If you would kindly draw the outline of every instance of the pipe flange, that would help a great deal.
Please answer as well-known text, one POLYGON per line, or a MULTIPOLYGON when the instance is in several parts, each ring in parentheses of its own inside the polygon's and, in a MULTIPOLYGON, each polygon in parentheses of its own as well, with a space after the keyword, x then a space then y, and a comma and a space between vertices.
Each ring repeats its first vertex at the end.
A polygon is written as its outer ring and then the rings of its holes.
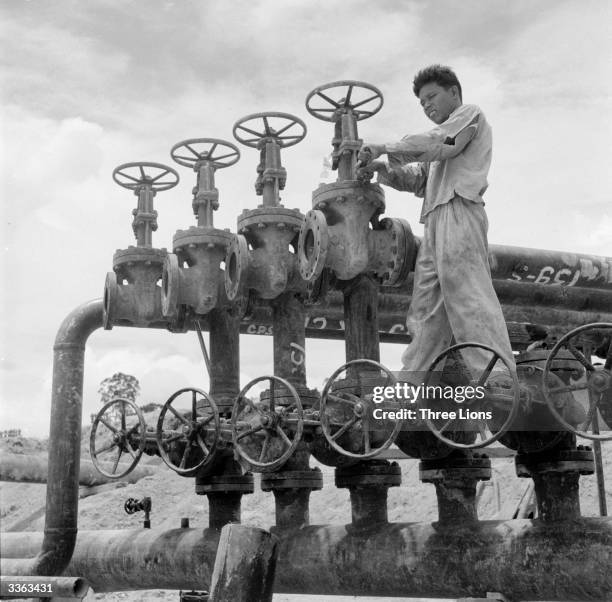
POLYGON ((421 481, 427 483, 434 483, 442 481, 459 481, 480 480, 485 481, 490 480, 492 471, 491 468, 491 460, 485 455, 474 454, 473 456, 443 458, 423 460, 419 463, 419 476, 421 481))
POLYGON ((552 473, 577 472, 581 475, 589 475, 594 473, 594 457, 591 448, 586 446, 580 446, 576 449, 572 450, 554 450, 550 452, 545 452, 529 454, 518 454, 515 458, 515 463, 517 476, 524 478, 530 478, 537 474, 552 473))
POLYGON ((155 248, 129 246, 127 249, 117 249, 113 256, 113 268, 115 271, 124 265, 128 265, 142 263, 146 265, 159 265, 160 270, 168 251, 164 248, 159 249, 155 248))
POLYGON ((162 314, 165 318, 172 319, 176 319, 179 314, 180 271, 177 255, 173 253, 167 255, 163 265, 161 294, 162 314))
POLYGON ((398 286, 404 284, 415 265, 417 249, 416 241, 409 224, 407 220, 399 218, 384 218, 380 223, 385 230, 390 230, 391 238, 391 253, 382 272, 378 274, 382 281, 382 286, 398 286))
POLYGON ((117 303, 118 291, 117 277, 115 272, 108 272, 106 276, 103 297, 103 326, 105 330, 111 330, 113 326, 113 319, 114 309, 117 303))
POLYGON ((371 487, 392 487, 401 485, 401 468, 397 462, 359 462, 357 465, 337 467, 335 473, 335 487, 340 488, 371 487))
POLYGON ((175 253, 180 253, 183 248, 191 246, 202 246, 210 248, 217 246, 222 248, 225 252, 233 240, 234 236, 229 230, 222 230, 214 228, 209 228, 193 226, 185 230, 178 230, 173 237, 173 248, 175 253))
MULTIPOLYGON (((305 409, 314 407, 319 402, 319 395, 318 391, 302 386, 293 385, 300 398, 303 408, 305 409)), ((280 406, 289 406, 294 404, 294 398, 288 391, 286 395, 280 394, 275 390, 275 403, 280 406)), ((270 397, 270 389, 266 389, 260 393, 260 400, 263 402, 269 403, 270 397)))
POLYGON ((261 206, 255 209, 245 209, 237 220, 237 232, 241 234, 264 227, 273 226, 280 228, 284 228, 297 234, 304 218, 304 216, 299 209, 291 209, 283 207, 265 207, 261 206))
POLYGON ((234 236, 228 248, 225 263, 225 290, 229 300, 233 301, 246 296, 249 259, 249 250, 246 238, 239 234, 234 236))
POLYGON ((329 246, 329 232, 326 218, 323 212, 319 210, 312 210, 307 213, 301 226, 298 242, 298 256, 299 268, 302 278, 308 282, 314 282, 321 274, 324 268, 329 246))
POLYGON ((370 214, 369 220, 372 216, 384 213, 385 209, 385 196, 380 184, 367 184, 357 180, 344 180, 346 181, 321 184, 312 194, 312 208, 321 210, 326 214, 340 213, 354 211, 356 206, 362 211, 370 214), (348 209, 344 208, 348 202, 348 209))
POLYGON ((227 475, 196 477, 195 493, 199 495, 205 495, 211 493, 227 493, 236 492, 244 494, 249 494, 254 493, 254 478, 252 473, 247 473, 243 475, 227 475))
POLYGON ((300 489, 319 490, 323 488, 323 477, 320 469, 316 467, 308 470, 296 471, 285 471, 263 474, 261 478, 261 489, 266 492, 275 490, 300 489))

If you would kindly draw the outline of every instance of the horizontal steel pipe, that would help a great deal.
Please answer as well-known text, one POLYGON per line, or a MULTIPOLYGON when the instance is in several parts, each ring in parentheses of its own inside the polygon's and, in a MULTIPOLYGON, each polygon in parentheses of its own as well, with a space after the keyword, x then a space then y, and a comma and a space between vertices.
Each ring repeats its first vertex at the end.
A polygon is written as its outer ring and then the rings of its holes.
POLYGON ((527 282, 533 282, 549 285, 559 284, 569 287, 580 287, 612 290, 612 258, 599 256, 502 245, 489 245, 489 260, 493 279, 510 279, 527 282))
MULTIPOLYGON (((502 592, 509 600, 607 600, 612 590, 612 518, 582 518, 545 525, 539 520, 482 521, 463 527, 443 527, 436 523, 378 523, 370 529, 357 531, 350 525, 304 527, 299 529, 271 529, 280 540, 274 591, 278 593, 337 595, 368 595, 422 597, 483 597, 490 591, 502 592)), ((65 575, 85 577, 97 592, 139 589, 202 589, 210 583, 219 531, 188 529, 163 530, 79 532, 76 548, 65 575)), ((42 540, 39 533, 5 534, 2 542, 3 570, 19 566, 10 556, 33 554, 42 540)))
MULTIPOLYGON (((585 312, 543 309, 532 306, 512 306, 504 305, 502 307, 511 341, 515 349, 523 349, 531 343, 548 335, 552 339, 559 338, 573 328, 595 322, 612 322, 612 312, 585 312)), ((335 304, 333 300, 326 305, 319 305, 307 308, 306 327, 306 338, 345 340, 343 307, 335 304)), ((378 313, 379 331, 381 342, 408 344, 410 340, 407 334, 405 322, 409 299, 402 301, 394 306, 390 303, 378 313)), ((259 307, 252 312, 250 319, 242 322, 239 329, 242 334, 272 335, 272 316, 269 308, 259 307)))
MULTIPOLYGON (((16 598, 23 598, 32 599, 35 592, 46 593, 53 593, 53 599, 69 599, 82 600, 87 594, 89 589, 89 585, 83 578, 63 577, 14 576, 10 577, 1 576, 0 579, 2 593, 11 599, 16 598), (25 586, 19 589, 19 585, 25 586), (37 585, 38 589, 34 589, 37 585)), ((39 599, 39 595, 35 595, 36 599, 39 599)))
MULTIPOLYGON (((0 481, 35 483, 46 483, 48 471, 48 456, 43 454, 33 455, 6 453, 0 452, 0 481)), ((79 485, 89 487, 118 481, 104 476, 98 472, 91 461, 81 459, 79 474, 79 485)), ((154 474, 155 470, 150 467, 140 465, 119 481, 130 483, 134 483, 146 476, 154 474)), ((107 470, 111 473, 113 465, 108 463, 107 470)))
MULTIPOLYGON (((78 576, 85 578, 97 593, 104 592, 150 589, 206 589, 211 581, 220 531, 212 529, 196 529, 182 528, 164 531, 156 529, 92 531, 79 531, 71 561, 63 575, 78 576)), ((3 575, 20 574, 22 566, 30 562, 29 558, 40 549, 43 534, 36 532, 3 533, 0 555, 2 559, 1 571, 3 575)))
MULTIPOLYGON (((528 304, 544 308, 584 311, 612 311, 612 289, 587 288, 555 284, 551 285, 540 284, 527 281, 518 281, 493 278, 492 282, 499 301, 502 305, 523 305, 528 304)), ((411 296, 413 288, 413 275, 412 273, 401 286, 381 288, 382 295, 411 296)))

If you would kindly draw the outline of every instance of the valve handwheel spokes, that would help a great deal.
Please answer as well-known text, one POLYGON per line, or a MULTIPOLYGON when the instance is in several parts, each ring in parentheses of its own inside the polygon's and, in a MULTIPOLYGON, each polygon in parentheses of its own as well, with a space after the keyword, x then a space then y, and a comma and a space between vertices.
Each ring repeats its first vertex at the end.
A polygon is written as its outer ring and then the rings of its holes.
POLYGON ((612 323, 592 323, 572 330, 562 337, 552 349, 545 365, 542 377, 542 389, 549 408, 554 417, 563 427, 581 437, 593 440, 612 440, 612 323), (585 374, 575 383, 564 382, 560 385, 558 379, 554 379, 553 362, 557 359, 560 351, 565 349, 570 352, 585 370, 585 374), (600 331, 603 336, 605 357, 603 365, 594 362, 579 349, 578 340, 588 332, 589 331, 600 331), (587 391, 589 405, 585 408, 584 417, 577 425, 575 420, 570 422, 570 416, 576 417, 577 413, 571 410, 574 392, 587 391), (606 429, 603 433, 602 426, 606 429))
POLYGON ((278 112, 267 112, 248 115, 235 123, 233 127, 233 134, 236 140, 249 147, 258 148, 262 141, 267 139, 274 140, 281 148, 292 146, 304 139, 307 129, 305 123, 297 117, 290 114, 278 112))
POLYGON ((220 420, 217 405, 209 395, 197 388, 183 388, 172 395, 164 405, 158 418, 156 436, 159 453, 163 460, 172 470, 181 475, 190 476, 210 463, 213 459, 220 431, 220 420))
POLYGON ((115 398, 104 405, 96 416, 91 427, 90 444, 90 453, 93 464, 102 475, 111 479, 120 479, 128 474, 135 468, 143 453, 146 442, 146 425, 141 409, 133 402, 123 398, 115 398), (128 465, 120 464, 120 460, 124 456, 132 461, 128 465), (105 459, 112 463, 112 468, 106 469, 105 459))
POLYGON ((370 84, 358 81, 347 80, 334 82, 317 87, 309 93, 306 99, 306 107, 309 113, 319 119, 332 122, 336 121, 338 112, 351 112, 358 121, 371 117, 379 111, 383 104, 383 96, 379 89, 370 84))
POLYGON ((116 183, 125 188, 132 190, 136 190, 144 186, 156 191, 162 191, 167 190, 176 186, 179 180, 179 175, 173 168, 159 163, 147 162, 133 162, 122 164, 113 170, 112 177, 116 183))
POLYGON ((171 150, 171 155, 172 159, 181 165, 196 168, 201 162, 208 162, 212 163, 215 169, 228 167, 236 163, 240 157, 240 151, 234 144, 220 139, 210 138, 195 138, 182 141, 174 145, 171 150))
POLYGON ((425 423, 436 437, 451 447, 462 449, 473 449, 485 447, 502 437, 510 428, 514 422, 520 409, 521 393, 517 373, 513 366, 494 349, 482 344, 470 342, 453 345, 446 349, 435 358, 429 368, 423 384, 424 388, 430 386, 436 367, 449 357, 453 357, 465 374, 469 382, 468 387, 484 387, 484 397, 475 394, 473 398, 457 402, 452 400, 452 407, 442 407, 439 403, 425 406, 431 410, 454 412, 454 418, 446 416, 441 418, 425 417, 425 423), (459 350, 482 349, 492 354, 487 364, 480 374, 475 375, 471 374, 459 350), (461 432, 467 432, 474 441, 467 443, 459 442, 461 432), (488 412, 492 413, 490 419, 482 417, 488 412), (496 367, 504 369, 495 371, 496 367))
POLYGON ((256 472, 271 472, 281 467, 292 455, 301 439, 303 430, 303 409, 299 395, 294 387, 285 379, 275 376, 263 376, 251 380, 240 392, 232 408, 231 426, 234 451, 256 472), (261 402, 256 403, 246 395, 254 385, 269 380, 269 395, 266 403, 261 402), (276 400, 281 399, 285 400, 290 396, 293 400, 288 404, 279 405, 276 400))
POLYGON ((322 432, 331 447, 345 456, 358 459, 366 459, 373 458, 393 443, 402 427, 403 421, 396 420, 394 426, 374 429, 372 413, 376 407, 372 396, 374 386, 395 386, 397 379, 391 371, 378 362, 368 359, 357 359, 344 364, 331 375, 322 391, 320 403, 320 416, 322 432), (350 377, 351 372, 357 371, 359 366, 366 368, 354 383, 350 377), (350 381, 337 378, 344 373, 348 373, 350 381), (375 434, 382 429, 382 434, 375 434))

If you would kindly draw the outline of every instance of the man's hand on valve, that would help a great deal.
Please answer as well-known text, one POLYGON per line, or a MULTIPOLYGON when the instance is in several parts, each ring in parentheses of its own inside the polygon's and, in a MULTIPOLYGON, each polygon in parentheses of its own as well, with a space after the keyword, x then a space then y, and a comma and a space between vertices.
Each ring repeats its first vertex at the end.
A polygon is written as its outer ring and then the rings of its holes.
POLYGON ((361 149, 357 157, 358 161, 358 167, 362 167, 368 164, 373 161, 386 152, 385 146, 382 144, 364 144, 361 149))
POLYGON ((369 181, 373 177, 375 172, 385 169, 385 162, 376 160, 375 161, 371 161, 362 167, 357 167, 357 179, 361 181, 369 181))

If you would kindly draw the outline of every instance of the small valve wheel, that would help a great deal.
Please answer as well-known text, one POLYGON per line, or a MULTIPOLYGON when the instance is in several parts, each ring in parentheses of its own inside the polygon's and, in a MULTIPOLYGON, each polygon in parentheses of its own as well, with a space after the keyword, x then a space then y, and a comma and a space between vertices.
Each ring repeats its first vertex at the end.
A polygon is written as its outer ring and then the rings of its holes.
POLYGON ((397 380, 390 370, 378 362, 368 359, 357 359, 344 364, 331 375, 322 391, 320 403, 320 416, 322 432, 331 447, 345 456, 362 460, 376 457, 381 452, 392 444, 399 433, 403 424, 403 420, 396 420, 393 427, 386 425, 381 426, 374 424, 373 412, 376 405, 373 399, 373 390, 375 386, 395 386, 397 380), (359 369, 359 378, 353 379, 350 375, 359 369), (348 379, 337 378, 344 373, 348 375, 348 379))
POLYGON ((303 428, 303 410, 299 395, 293 386, 285 379, 275 376, 263 376, 251 380, 240 392, 232 408, 231 426, 234 451, 256 472, 271 472, 281 467, 289 458, 295 450, 302 436, 303 428), (270 381, 269 393, 266 402, 254 402, 247 395, 253 386, 264 381, 270 381), (277 399, 283 399, 283 406, 277 404, 277 399), (291 400, 288 404, 287 397, 291 400))
POLYGON ((542 389, 550 411, 561 425, 578 436, 592 440, 612 440, 612 323, 593 323, 572 330, 562 337, 552 349, 545 365, 542 377, 542 389), (587 372, 574 383, 566 382, 560 383, 554 376, 553 364, 564 348, 570 352, 587 372), (602 331, 607 348, 603 366, 593 364, 592 359, 579 350, 577 343, 589 331, 602 331), (573 403, 573 392, 588 390, 588 409, 584 412, 585 416, 578 425, 569 418, 578 414, 571 410, 573 403), (602 430, 602 419, 605 424, 602 430))
POLYGON ((336 122, 339 114, 350 111, 358 121, 371 117, 379 111, 383 104, 383 97, 381 92, 373 85, 358 81, 347 80, 334 82, 317 87, 309 93, 306 99, 306 107, 309 113, 320 120, 336 122))
POLYGON ((91 427, 90 444, 90 454, 94 465, 100 474, 111 479, 120 479, 127 475, 135 468, 143 453, 146 442, 146 424, 142 413, 136 404, 129 400, 121 398, 115 398, 104 405, 96 416, 91 427), (131 457, 131 463, 127 465, 121 465, 121 472, 119 462, 124 453, 131 457), (105 460, 112 461, 112 468, 108 469, 105 460))
POLYGON ((235 123, 233 127, 233 134, 236 140, 249 147, 258 148, 261 142, 266 139, 273 140, 282 148, 292 146, 304 139, 307 129, 305 123, 297 117, 290 114, 279 112, 267 112, 248 115, 235 123))
POLYGON ((190 476, 210 463, 213 459, 220 431, 220 420, 217 405, 209 395, 197 388, 183 388, 172 395, 164 405, 158 418, 156 436, 159 453, 164 462, 175 472, 184 476, 190 476), (181 407, 181 402, 189 407, 181 407))
POLYGON ((197 169, 198 165, 203 162, 208 162, 212 163, 215 169, 228 167, 236 163, 240 158, 240 153, 238 149, 234 144, 220 139, 210 138, 195 138, 182 141, 174 145, 171 150, 171 155, 172 159, 181 165, 197 169))
POLYGON ((170 189, 177 185, 179 178, 178 173, 172 168, 162 164, 149 162, 133 162, 123 164, 114 169, 112 176, 116 183, 125 188, 132 190, 136 190, 144 186, 156 191, 162 191, 170 189))
POLYGON ((452 407, 441 408, 441 400, 436 400, 436 407, 425 406, 431 410, 453 411, 455 417, 425 418, 425 423, 436 437, 453 448, 470 449, 485 447, 502 437, 512 425, 519 411, 521 391, 516 371, 496 350, 483 344, 468 342, 454 345, 446 349, 435 358, 428 370, 423 385, 425 391, 430 384, 438 366, 444 367, 443 360, 453 359, 462 377, 468 381, 468 386, 474 389, 474 396, 468 399, 466 395, 463 401, 450 400, 452 407), (483 349, 491 353, 491 357, 483 371, 477 378, 473 378, 459 351, 470 348, 475 349, 483 349), (455 440, 461 437, 460 432, 474 440, 468 444, 455 440), (496 373, 494 369, 500 360, 505 369, 496 373), (484 388, 484 394, 477 395, 478 388, 484 388), (491 419, 484 418, 487 412, 491 412, 491 419), (446 437, 445 432, 453 434, 446 437))

